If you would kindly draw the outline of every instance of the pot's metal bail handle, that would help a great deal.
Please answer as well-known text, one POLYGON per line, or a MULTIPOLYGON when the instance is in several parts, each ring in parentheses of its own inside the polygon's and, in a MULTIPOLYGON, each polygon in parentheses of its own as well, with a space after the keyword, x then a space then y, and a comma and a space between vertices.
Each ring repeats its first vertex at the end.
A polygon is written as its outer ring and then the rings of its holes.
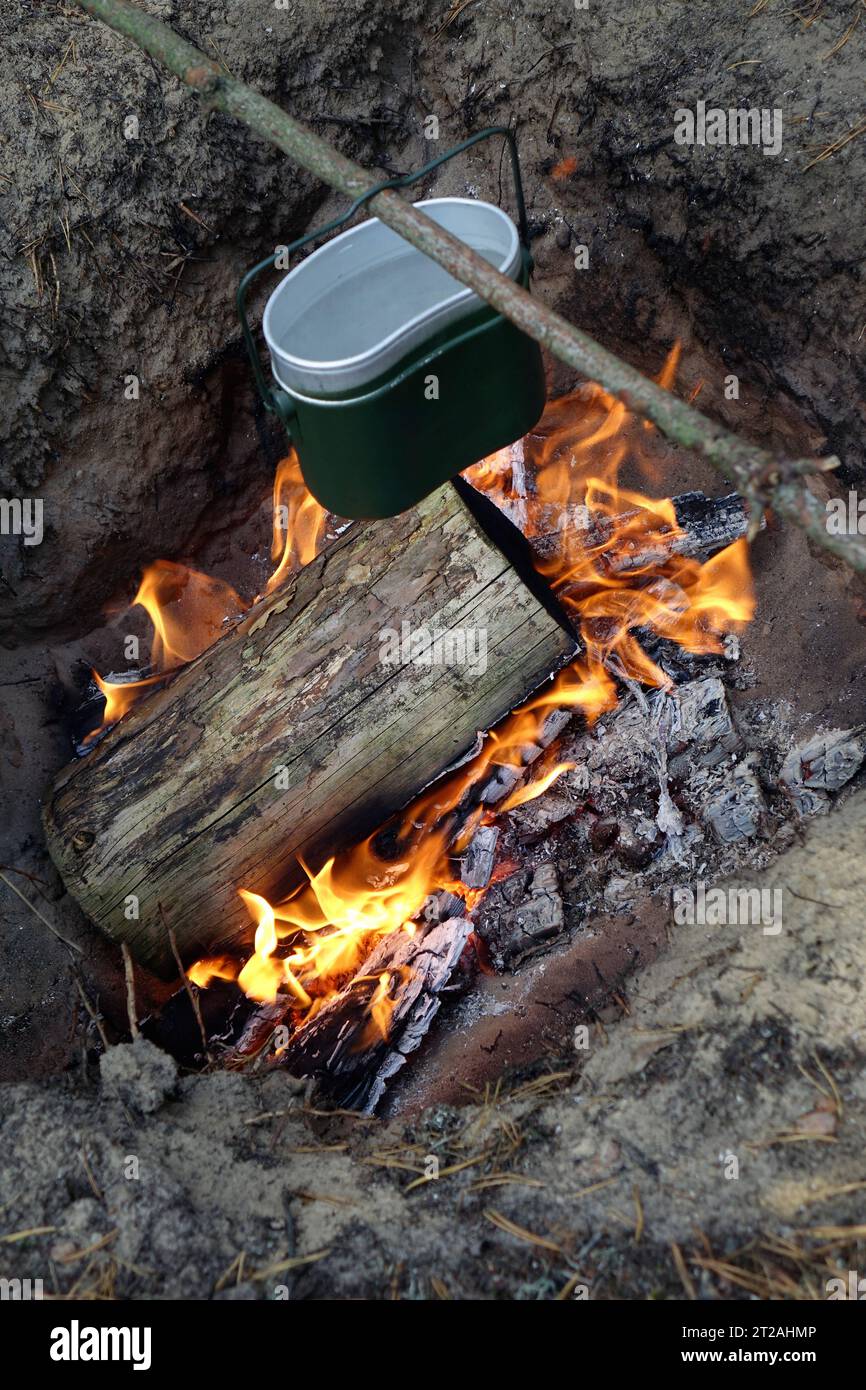
POLYGON ((291 441, 291 421, 295 411, 288 393, 271 386, 265 377, 254 336, 247 317, 246 304, 247 291, 253 280, 263 271, 274 266, 278 253, 276 252, 251 268, 242 278, 236 292, 236 305, 244 340, 257 389, 266 410, 279 416, 291 441))
POLYGON ((279 416, 291 439, 291 422, 296 412, 288 393, 271 385, 265 376, 254 337, 247 316, 247 293, 251 284, 263 271, 275 268, 278 258, 288 263, 292 255, 310 242, 335 232, 354 216, 356 212, 379 193, 387 189, 396 189, 411 186, 450 160, 483 140, 499 135, 508 143, 517 207, 519 232, 527 273, 533 270, 524 192, 515 132, 509 127, 494 126, 477 133, 412 173, 380 182, 353 201, 346 211, 326 225, 304 235, 287 246, 282 246, 247 271, 240 281, 236 294, 236 304, 244 340, 256 385, 266 410, 279 416))

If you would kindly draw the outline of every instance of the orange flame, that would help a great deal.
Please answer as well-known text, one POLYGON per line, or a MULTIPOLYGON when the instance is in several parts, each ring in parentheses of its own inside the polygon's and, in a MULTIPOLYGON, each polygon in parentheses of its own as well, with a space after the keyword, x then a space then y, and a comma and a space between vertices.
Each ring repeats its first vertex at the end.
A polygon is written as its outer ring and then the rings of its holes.
POLYGON ((231 957, 222 956, 211 958, 205 958, 192 965, 187 972, 188 978, 195 984, 201 988, 207 987, 213 979, 232 980, 237 979, 238 969, 237 962, 231 957))
POLYGON ((135 704, 143 691, 164 679, 162 673, 137 680, 113 682, 103 678, 94 669, 91 673, 95 683, 105 698, 105 704, 100 725, 85 736, 84 743, 92 741, 103 729, 116 722, 135 704))
POLYGON ((146 569, 133 603, 144 607, 155 627, 150 660, 159 671, 167 671, 194 659, 217 639, 226 621, 240 616, 249 607, 228 584, 171 561, 160 560, 146 569))
POLYGON ((127 712, 146 689, 160 682, 167 673, 197 657, 217 639, 226 622, 241 615, 249 607, 230 585, 175 562, 160 560, 146 568, 131 607, 144 606, 154 628, 150 660, 155 673, 137 681, 110 681, 93 672, 94 681, 106 699, 101 725, 89 734, 86 741, 92 740, 103 728, 115 722, 127 712))
MULTIPOLYGON (((272 987, 272 973, 268 968, 278 943, 274 910, 266 900, 257 894, 241 889, 239 894, 257 922, 255 937, 255 952, 238 976, 238 982, 250 998, 262 1001, 271 1000, 276 997, 276 989, 272 987)), ((308 1008, 313 1002, 286 962, 282 961, 280 965, 280 981, 286 984, 304 1008, 308 1008)))
MULTIPOLYGON (((538 431, 526 441, 535 486, 528 496, 524 468, 517 488, 515 448, 502 449, 466 472, 470 481, 503 505, 519 497, 526 531, 535 536, 579 508, 587 524, 565 528, 552 557, 539 565, 578 622, 586 653, 543 691, 487 735, 477 756, 417 798, 403 818, 399 832, 410 846, 404 862, 387 866, 374 854, 371 841, 327 863, 300 894, 273 909, 278 932, 296 938, 281 962, 268 939, 255 967, 258 988, 264 976, 270 1000, 282 986, 281 971, 295 970, 304 987, 319 998, 332 993, 382 937, 395 930, 415 931, 413 920, 428 893, 441 889, 460 894, 469 913, 483 894, 448 879, 447 854, 464 848, 485 812, 465 810, 498 766, 521 776, 537 751, 537 740, 551 709, 578 708, 590 722, 617 703, 614 672, 654 686, 669 680, 641 646, 634 629, 649 629, 696 653, 720 650, 720 633, 740 629, 754 614, 754 598, 745 542, 740 540, 703 565, 677 553, 676 542, 682 535, 673 502, 621 487, 616 475, 626 460, 651 473, 650 461, 640 447, 641 432, 623 404, 593 385, 549 405, 538 431), (459 806, 465 818, 456 843, 451 843, 451 826, 459 806)), ((544 793, 572 764, 560 762, 512 793, 496 808, 499 815, 544 793)), ((371 1032, 384 1037, 393 1007, 394 975, 382 974, 370 1002, 371 1032)), ((677 344, 659 377, 660 385, 672 387, 679 357, 677 344)))
MULTIPOLYGON (((614 682, 607 673, 578 662, 559 675, 552 685, 488 734, 478 756, 417 799, 404 817, 399 831, 406 852, 399 862, 387 862, 376 853, 374 836, 336 858, 330 858, 316 875, 306 871, 309 882, 296 894, 272 907, 265 898, 241 889, 241 895, 257 923, 254 952, 236 978, 250 998, 273 1003, 286 984, 304 1006, 298 987, 311 997, 306 1020, 353 975, 379 941, 398 929, 414 935, 417 919, 429 895, 444 889, 462 897, 469 913, 484 894, 453 880, 447 859, 467 841, 481 816, 480 808, 470 818, 458 843, 452 843, 452 814, 473 786, 480 785, 497 766, 513 766, 519 773, 537 749, 534 741, 552 708, 579 707, 591 718, 616 703, 614 682), (277 940, 289 943, 281 955, 277 940)), ((383 1021, 392 1017, 393 970, 387 991, 381 980, 370 1004, 376 1036, 387 1036, 383 1021)), ((571 764, 561 763, 510 800, 512 807, 543 793, 571 764)))
POLYGON ((568 762, 563 762, 558 764, 538 779, 526 786, 519 788, 501 803, 498 810, 504 813, 538 798, 545 793, 562 774, 574 768, 575 764, 568 762))
MULTIPOLYGON (((383 971, 378 977, 375 990, 367 1005, 369 1016, 365 1026, 354 1044, 355 1050, 362 1051, 381 1040, 387 1040, 393 1015, 397 1001, 395 985, 407 979, 412 973, 407 966, 398 966, 387 971, 383 971)), ((371 977, 357 976, 353 984, 361 984, 371 977)))
MULTIPOLYGON (((434 884, 447 882, 446 838, 442 832, 424 833, 401 863, 386 862, 375 852, 373 837, 336 859, 332 858, 315 875, 307 871, 308 881, 298 892, 273 906, 262 896, 241 889, 239 894, 256 922, 254 951, 238 974, 236 962, 234 976, 248 996, 261 1002, 273 1002, 285 987, 294 997, 294 1003, 312 1017, 331 994, 356 971, 379 940, 397 929, 414 935, 417 918, 434 884)), ((201 961, 189 974, 199 984, 219 973, 213 961, 201 961)))
POLYGON ((289 455, 278 464, 273 493, 273 532, 271 556, 277 566, 266 585, 267 594, 279 587, 287 575, 309 563, 318 553, 324 536, 327 514, 305 486, 296 453, 293 448, 289 455))
MULTIPOLYGON (((637 423, 623 403, 593 384, 549 404, 537 429, 523 444, 535 481, 531 497, 516 493, 505 450, 468 472, 469 480, 506 508, 518 501, 528 535, 538 538, 553 531, 556 545, 538 566, 579 626, 588 668, 602 683, 607 669, 652 686, 668 685, 668 679, 642 648, 634 629, 648 629, 696 654, 721 651, 720 633, 740 631, 754 614, 755 601, 745 540, 737 541, 703 564, 677 553, 677 541, 683 537, 671 499, 657 499, 621 485, 617 479, 624 464, 652 477, 654 468, 637 423)), ((674 385, 680 354, 676 343, 657 380, 667 390, 674 385)))
MULTIPOLYGON (((144 607, 154 628, 150 661, 155 673, 137 681, 110 681, 93 671, 94 680, 106 701, 101 724, 86 737, 86 743, 127 713, 145 691, 162 680, 167 673, 199 656, 216 640, 226 623, 242 615, 250 606, 228 584, 173 561, 160 560, 146 568, 132 604, 144 607)), ((276 566, 264 591, 271 594, 290 574, 316 557, 324 537, 327 513, 305 488, 294 449, 277 467, 273 492, 273 522, 272 557, 276 566)))

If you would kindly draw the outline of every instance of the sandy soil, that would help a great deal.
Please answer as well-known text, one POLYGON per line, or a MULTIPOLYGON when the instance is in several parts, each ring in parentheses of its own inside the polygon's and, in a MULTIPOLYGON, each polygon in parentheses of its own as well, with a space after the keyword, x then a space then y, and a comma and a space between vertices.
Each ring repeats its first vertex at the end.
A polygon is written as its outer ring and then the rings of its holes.
POLYGON ((845 1229, 862 1221, 863 1145, 866 1138, 866 1030, 863 993, 866 795, 813 826, 808 842, 780 859, 761 884, 782 894, 782 932, 767 936, 760 927, 674 927, 669 951, 632 981, 626 996, 568 1050, 458 1109, 443 1104, 388 1123, 321 1116, 298 1083, 277 1072, 261 1082, 236 1073, 178 1079, 173 1061, 146 1042, 112 1048, 101 1062, 101 1082, 87 1069, 47 1084, 7 1087, 0 1130, 0 1194, 6 1231, 53 1228, 3 1248, 0 1275, 40 1278, 59 1292, 190 1298, 553 1298, 824 1297, 826 1280, 858 1266, 858 1250, 845 1229))

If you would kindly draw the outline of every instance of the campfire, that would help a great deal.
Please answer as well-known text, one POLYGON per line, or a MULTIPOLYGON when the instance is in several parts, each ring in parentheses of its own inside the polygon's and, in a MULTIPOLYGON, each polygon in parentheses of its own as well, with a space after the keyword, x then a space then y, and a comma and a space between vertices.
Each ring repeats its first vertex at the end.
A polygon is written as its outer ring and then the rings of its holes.
POLYGON ((9 135, 0 183, 11 195, 4 244, 9 300, 0 535, 0 734, 4 1128, 0 1298, 43 1300, 55 1360, 166 1361, 177 1337, 136 1346, 119 1303, 151 1300, 173 1326, 186 1302, 243 1322, 246 1303, 335 1301, 641 1302, 670 1308, 674 1360, 825 1360, 819 1302, 863 1296, 863 943, 857 911, 866 810, 866 515, 859 173, 866 160, 858 67, 863 6, 727 6, 710 27, 696 6, 632 7, 626 27, 610 7, 479 4, 176 6, 133 0, 7 5, 9 135), (800 1315, 739 1312, 759 1300, 806 1302, 800 1315))
MULTIPOLYGON (((739 498, 659 498, 619 480, 624 472, 657 491, 663 474, 654 432, 598 387, 586 386, 550 404, 534 433, 467 470, 466 482, 500 509, 530 543, 534 565, 573 622, 579 645, 565 668, 479 740, 469 755, 358 844, 338 844, 319 866, 296 854, 304 881, 281 898, 267 893, 253 877, 236 888, 255 930, 252 950, 204 954, 188 965, 188 980, 203 990, 223 980, 251 1001, 240 1035, 233 1038, 227 1059, 236 1065, 259 1053, 282 1030, 272 1059, 297 1071, 342 1077, 341 1100, 372 1108, 389 1078, 423 1037, 454 975, 491 970, 491 951, 473 927, 488 891, 514 874, 520 865, 497 851, 503 820, 551 791, 576 766, 558 747, 577 715, 583 730, 617 707, 620 692, 671 691, 675 685, 666 652, 725 655, 726 645, 752 618, 754 603, 745 536, 746 515, 739 498)), ((106 701, 101 725, 84 740, 90 749, 131 709, 286 585, 324 549, 338 527, 305 489, 296 460, 291 455, 278 466, 273 495, 272 574, 261 597, 247 602, 231 586, 173 562, 159 560, 147 569, 133 603, 144 606, 153 625, 150 667, 133 679, 93 676, 106 701)), ((676 833, 678 813, 663 787, 658 822, 669 801, 667 833, 676 833)), ((678 355, 674 349, 659 379, 671 387, 678 355)))

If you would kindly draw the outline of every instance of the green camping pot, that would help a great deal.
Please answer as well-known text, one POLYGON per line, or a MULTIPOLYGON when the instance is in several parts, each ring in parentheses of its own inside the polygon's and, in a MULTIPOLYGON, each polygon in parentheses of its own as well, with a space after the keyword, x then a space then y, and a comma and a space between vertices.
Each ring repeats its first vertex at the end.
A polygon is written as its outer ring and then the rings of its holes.
MULTIPOLYGON (((256 377, 268 408, 279 414, 295 447, 306 486, 327 510, 346 518, 380 518, 404 512, 444 482, 491 453, 523 436, 537 423, 545 404, 544 364, 537 344, 438 265, 378 220, 372 218, 333 238, 286 274, 265 305, 262 326, 271 361, 272 384, 265 381, 244 311, 244 293, 252 277, 277 259, 269 257, 246 276, 239 289, 239 310, 256 377)), ((499 207, 473 199, 439 197, 415 205, 512 279, 528 286, 531 263, 513 132, 491 128, 404 179, 388 181, 390 187, 411 183, 476 141, 498 132, 509 140, 517 185, 521 232, 499 207)), ((360 198, 340 219, 283 250, 283 255, 343 223, 383 185, 360 198)))

